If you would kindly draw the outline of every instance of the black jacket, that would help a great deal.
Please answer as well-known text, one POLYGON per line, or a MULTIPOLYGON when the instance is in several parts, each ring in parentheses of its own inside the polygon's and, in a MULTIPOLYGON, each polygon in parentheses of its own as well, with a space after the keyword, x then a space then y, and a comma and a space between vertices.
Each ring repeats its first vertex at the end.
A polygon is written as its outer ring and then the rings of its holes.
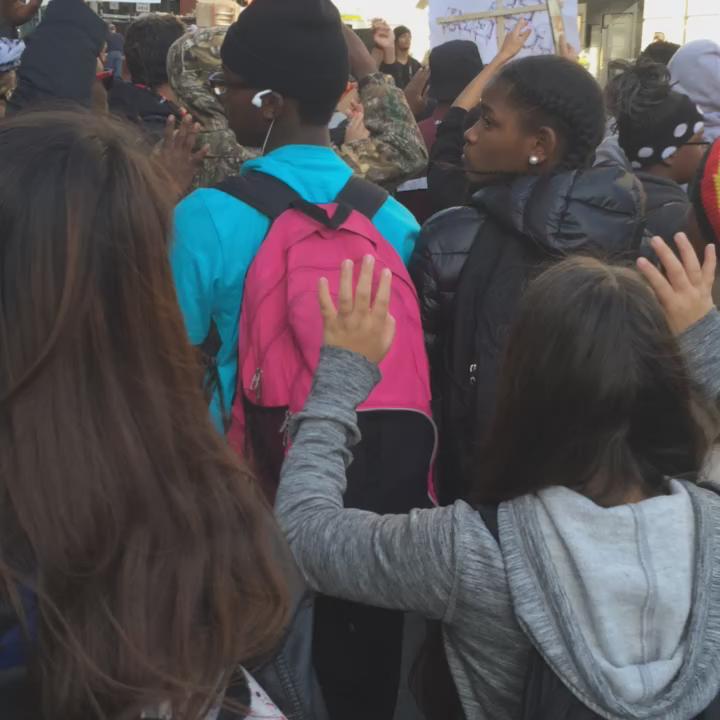
POLYGON ((109 108, 112 113, 124 118, 137 125, 143 130, 149 141, 153 144, 162 140, 168 116, 175 116, 177 120, 181 120, 181 113, 179 107, 146 87, 124 82, 116 79, 108 95, 109 108))
POLYGON ((645 238, 644 195, 638 179, 619 167, 600 167, 582 171, 565 172, 543 177, 525 177, 477 191, 470 207, 452 208, 436 215, 424 225, 409 268, 419 293, 423 323, 431 365, 436 412, 441 428, 439 472, 444 502, 463 494, 465 472, 494 416, 495 386, 500 356, 526 282, 547 264, 576 252, 602 257, 635 259, 645 238))
POLYGON ((641 182, 646 196, 646 223, 648 232, 652 235, 659 235, 670 242, 676 233, 687 231, 688 219, 691 207, 690 199, 681 186, 672 180, 662 178, 643 172, 636 172, 636 175, 641 182))
POLYGON ((428 172, 428 193, 432 207, 436 212, 463 204, 469 200, 469 183, 462 167, 462 158, 464 143, 464 133, 470 122, 468 111, 458 107, 451 107, 438 127, 436 139, 430 153, 428 172))
POLYGON ((27 40, 27 46, 17 73, 17 88, 8 104, 8 112, 17 112, 35 104, 57 100, 71 101, 89 107, 91 103, 93 84, 95 80, 98 55, 105 43, 106 25, 82 0, 54 0, 48 6, 42 22, 27 40))

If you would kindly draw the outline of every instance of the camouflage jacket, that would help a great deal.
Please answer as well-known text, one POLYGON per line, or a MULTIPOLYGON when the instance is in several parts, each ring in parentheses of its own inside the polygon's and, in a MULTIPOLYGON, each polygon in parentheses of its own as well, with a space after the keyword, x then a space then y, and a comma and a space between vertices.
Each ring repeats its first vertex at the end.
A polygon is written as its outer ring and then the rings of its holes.
MULTIPOLYGON (((240 146, 228 126, 221 102, 209 90, 208 79, 211 74, 221 69, 220 50, 227 28, 219 27, 198 30, 185 36, 174 43, 168 54, 168 71, 170 83, 180 102, 203 127, 199 142, 210 146, 210 151, 193 182, 194 187, 209 187, 238 172, 244 162, 257 156, 260 150, 240 146)), ((361 83, 360 97, 365 109, 365 123, 370 133, 370 138, 346 143, 335 151, 359 175, 391 189, 424 171, 428 162, 427 151, 418 127, 403 94, 388 76, 378 73, 370 76, 361 83)))

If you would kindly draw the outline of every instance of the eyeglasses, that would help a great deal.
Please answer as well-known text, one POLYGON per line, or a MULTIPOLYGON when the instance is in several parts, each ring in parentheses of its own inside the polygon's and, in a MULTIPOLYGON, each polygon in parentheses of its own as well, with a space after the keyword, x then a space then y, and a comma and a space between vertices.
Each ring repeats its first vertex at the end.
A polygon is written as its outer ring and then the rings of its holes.
POLYGON ((708 146, 712 144, 713 143, 709 140, 704 140, 700 141, 689 141, 685 143, 684 144, 684 145, 691 146, 708 146))
POLYGON ((228 82, 223 72, 222 71, 218 71, 211 74, 208 78, 208 84, 213 95, 220 99, 225 96, 229 88, 246 89, 251 89, 250 86, 242 82, 228 82))

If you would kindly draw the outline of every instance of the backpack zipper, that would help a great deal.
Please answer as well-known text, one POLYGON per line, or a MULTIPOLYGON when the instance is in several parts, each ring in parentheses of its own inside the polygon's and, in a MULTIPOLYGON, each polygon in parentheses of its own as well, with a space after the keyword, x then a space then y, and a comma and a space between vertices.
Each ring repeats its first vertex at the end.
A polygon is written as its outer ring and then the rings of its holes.
POLYGON ((262 388, 262 368, 257 368, 251 380, 250 387, 249 386, 250 391, 255 393, 257 403, 261 402, 262 388))

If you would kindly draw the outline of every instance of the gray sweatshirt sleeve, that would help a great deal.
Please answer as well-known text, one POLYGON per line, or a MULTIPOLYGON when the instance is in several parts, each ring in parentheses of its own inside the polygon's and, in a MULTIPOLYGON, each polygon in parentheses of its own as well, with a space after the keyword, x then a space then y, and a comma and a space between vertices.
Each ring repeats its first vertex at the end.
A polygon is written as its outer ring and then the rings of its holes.
POLYGON ((720 313, 717 309, 713 309, 701 320, 680 335, 679 340, 693 380, 697 383, 706 399, 715 407, 720 406, 720 313))
POLYGON ((428 510, 416 510, 407 515, 377 515, 364 511, 343 508, 343 496, 346 486, 345 470, 351 458, 350 447, 359 440, 355 407, 366 399, 380 377, 378 369, 359 355, 332 348, 324 348, 306 407, 290 422, 294 441, 283 468, 276 504, 276 514, 299 564, 309 583, 318 591, 347 599, 389 608, 418 611, 429 617, 450 621, 454 604, 457 560, 455 546, 458 506, 428 510))

